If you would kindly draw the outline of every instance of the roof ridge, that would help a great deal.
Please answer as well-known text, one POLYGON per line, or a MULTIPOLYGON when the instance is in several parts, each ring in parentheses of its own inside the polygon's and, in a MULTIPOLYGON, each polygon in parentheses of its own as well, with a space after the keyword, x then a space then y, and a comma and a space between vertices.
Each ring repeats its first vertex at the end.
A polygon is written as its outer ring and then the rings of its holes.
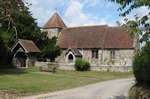
POLYGON ((33 42, 32 40, 22 39, 18 39, 18 41, 27 41, 30 42, 28 41, 33 42))
POLYGON ((71 29, 74 28, 72 29, 77 28, 82 28, 95 27, 110 27, 107 25, 88 25, 86 26, 81 26, 69 27, 65 28, 67 29, 71 29))

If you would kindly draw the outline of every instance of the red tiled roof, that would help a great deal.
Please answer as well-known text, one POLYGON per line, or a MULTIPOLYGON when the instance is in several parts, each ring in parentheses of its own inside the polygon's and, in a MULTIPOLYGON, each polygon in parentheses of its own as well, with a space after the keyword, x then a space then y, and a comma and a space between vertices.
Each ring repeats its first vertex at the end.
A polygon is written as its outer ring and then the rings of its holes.
POLYGON ((121 27, 117 27, 99 26, 88 26, 86 27, 79 27, 69 28, 63 29, 61 34, 60 35, 58 40, 58 44, 60 47, 61 48, 126 48, 126 49, 130 48, 134 48, 133 45, 133 40, 125 30, 124 31, 121 27))
POLYGON ((59 13, 54 13, 54 14, 50 19, 44 26, 43 29, 56 28, 65 28, 67 26, 65 24, 61 18, 58 14, 59 13))
POLYGON ((26 53, 36 52, 40 52, 40 49, 36 46, 34 42, 30 40, 19 39, 17 43, 13 46, 12 50, 16 48, 15 47, 19 44, 23 47, 26 53))

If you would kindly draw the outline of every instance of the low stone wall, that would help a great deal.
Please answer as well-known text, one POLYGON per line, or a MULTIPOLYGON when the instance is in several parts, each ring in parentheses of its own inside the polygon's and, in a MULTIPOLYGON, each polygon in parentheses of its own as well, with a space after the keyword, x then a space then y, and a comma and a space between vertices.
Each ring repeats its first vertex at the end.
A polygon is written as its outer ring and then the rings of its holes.
POLYGON ((64 70, 75 70, 74 65, 70 64, 70 65, 63 64, 59 64, 59 69, 64 70))
MULTIPOLYGON (((123 72, 127 72, 132 71, 132 66, 91 66, 91 70, 96 71, 105 71, 116 72, 114 71, 123 72)), ((59 69, 66 70, 76 70, 74 68, 74 64, 66 64, 68 65, 64 64, 59 64, 59 69)))
POLYGON ((116 71, 123 72, 127 72, 132 71, 132 66, 100 66, 97 68, 101 71, 109 71, 113 72, 116 71))
MULTIPOLYGON (((117 71, 122 72, 127 72, 132 71, 132 66, 94 66, 96 65, 93 66, 92 64, 91 69, 91 70, 98 71, 108 71, 113 72, 117 71)), ((59 64, 58 68, 62 70, 76 70, 74 68, 74 64, 67 64, 59 63, 59 64)), ((36 62, 35 65, 36 66, 38 67, 43 66, 47 66, 48 64, 48 62, 36 62)))
POLYGON ((37 62, 39 61, 35 62, 35 66, 38 67, 44 66, 48 66, 48 62, 37 62))

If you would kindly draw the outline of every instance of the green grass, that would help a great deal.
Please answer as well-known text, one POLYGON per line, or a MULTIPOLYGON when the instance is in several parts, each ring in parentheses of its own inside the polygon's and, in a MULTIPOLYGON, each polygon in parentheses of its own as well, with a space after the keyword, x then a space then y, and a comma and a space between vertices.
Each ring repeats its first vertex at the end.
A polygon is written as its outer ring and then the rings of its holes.
POLYGON ((0 90, 9 93, 11 93, 19 95, 26 95, 37 94, 46 92, 50 92, 60 90, 67 89, 79 86, 81 86, 85 85, 102 81, 114 79, 121 78, 131 77, 132 75, 132 73, 131 72, 127 73, 107 72, 90 71, 86 72, 68 71, 58 71, 55 73, 54 74, 46 72, 41 72, 34 68, 35 69, 28 69, 23 71, 13 70, 1 70, 0 73, 0 90))

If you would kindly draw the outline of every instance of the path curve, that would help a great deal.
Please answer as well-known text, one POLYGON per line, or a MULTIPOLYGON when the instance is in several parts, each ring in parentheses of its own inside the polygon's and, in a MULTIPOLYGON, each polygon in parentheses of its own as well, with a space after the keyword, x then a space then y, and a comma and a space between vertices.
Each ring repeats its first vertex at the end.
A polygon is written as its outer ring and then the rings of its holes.
POLYGON ((127 97, 128 93, 128 91, 130 88, 134 83, 134 79, 132 78, 128 79, 123 79, 111 80, 98 83, 94 84, 92 84, 85 86, 71 89, 63 91, 56 92, 45 94, 34 96, 25 97, 22 99, 39 99, 37 98, 44 99, 118 99, 116 98, 121 99, 123 99, 123 97, 127 97))

